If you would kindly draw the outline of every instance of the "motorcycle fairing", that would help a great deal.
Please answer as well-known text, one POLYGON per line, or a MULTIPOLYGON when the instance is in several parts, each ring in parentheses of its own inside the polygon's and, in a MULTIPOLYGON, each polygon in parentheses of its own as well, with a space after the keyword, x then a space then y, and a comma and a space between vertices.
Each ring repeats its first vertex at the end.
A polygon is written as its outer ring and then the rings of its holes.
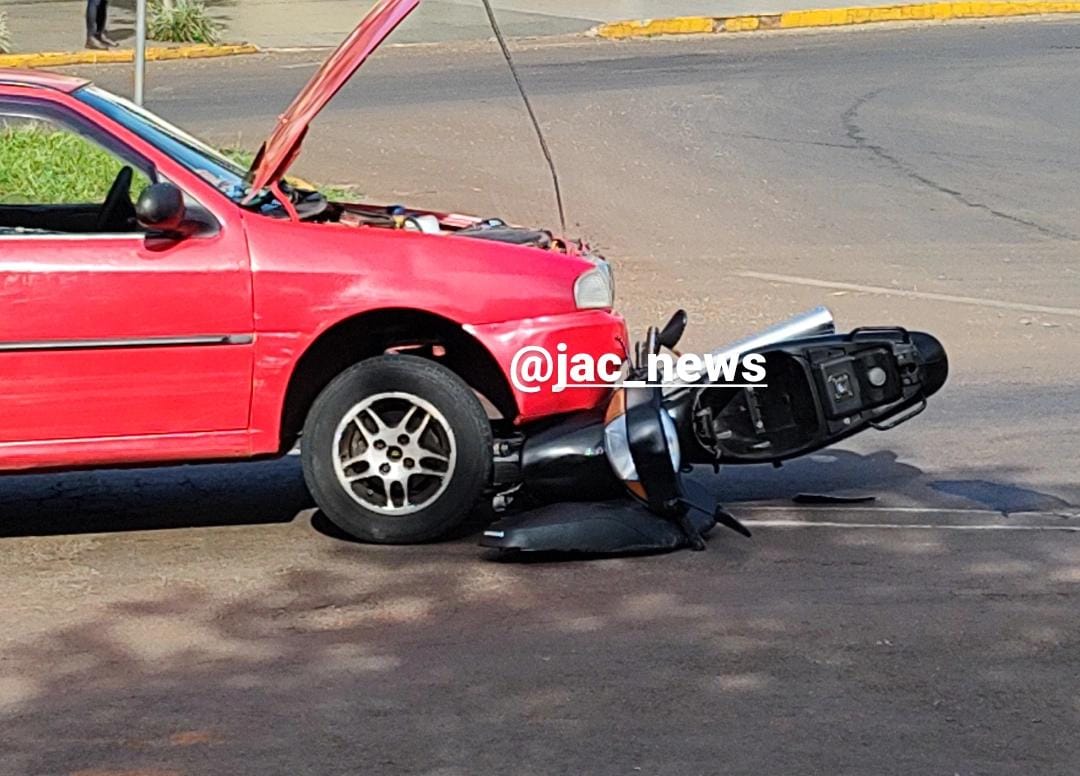
MULTIPOLYGON (((575 553, 594 556, 667 552, 689 546, 698 550, 705 549, 704 537, 719 520, 748 537, 749 531, 719 507, 714 497, 704 488, 682 478, 680 450, 671 448, 679 443, 674 431, 667 433, 673 423, 662 401, 662 393, 659 387, 620 388, 609 406, 605 419, 609 425, 623 424, 626 449, 616 456, 616 451, 607 450, 611 467, 624 471, 619 477, 634 500, 550 505, 499 521, 483 533, 481 546, 530 553, 575 553), (618 463, 616 457, 627 457, 631 460, 618 463)), ((597 438, 588 432, 596 426, 567 420, 564 434, 550 433, 541 446, 570 459, 580 456, 572 451, 575 439, 579 448, 588 449, 597 438)), ((605 435, 601 439, 610 446, 613 438, 605 435)), ((610 467, 606 479, 614 479, 610 467)), ((524 457, 531 457, 527 444, 524 457)))
MULTIPOLYGON (((690 546, 691 541, 686 532, 672 521, 659 517, 642 502, 626 498, 616 500, 552 504, 497 521, 482 533, 480 546, 502 550, 504 558, 511 559, 516 554, 541 554, 589 556, 639 555, 669 552, 690 546)), ((698 537, 706 536, 717 523, 712 511, 692 506, 686 511, 686 518, 698 537)), ((703 505, 715 504, 714 499, 699 484, 687 482, 688 492, 695 503, 703 505)))
POLYGON ((604 406, 592 410, 573 414, 547 428, 530 435, 521 453, 520 464, 521 477, 528 496, 527 502, 535 504, 545 503, 568 494, 576 501, 600 501, 617 498, 624 493, 623 485, 611 475, 610 466, 604 450, 604 406))

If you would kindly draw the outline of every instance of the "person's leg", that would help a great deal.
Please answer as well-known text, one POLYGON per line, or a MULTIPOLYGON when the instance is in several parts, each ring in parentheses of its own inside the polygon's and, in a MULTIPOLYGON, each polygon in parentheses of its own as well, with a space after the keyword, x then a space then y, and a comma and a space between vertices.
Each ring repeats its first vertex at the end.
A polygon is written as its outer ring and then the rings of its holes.
POLYGON ((97 23, 98 7, 101 0, 87 0, 86 17, 86 35, 87 39, 95 37, 97 33, 97 23))
POLYGON ((98 0, 98 8, 96 21, 97 23, 97 39, 103 42, 110 47, 116 47, 118 44, 106 33, 107 21, 107 12, 108 0, 98 0))
POLYGON ((101 7, 103 4, 103 0, 87 0, 86 19, 86 46, 89 48, 105 48, 106 46, 103 42, 98 39, 99 32, 98 21, 101 15, 101 7))

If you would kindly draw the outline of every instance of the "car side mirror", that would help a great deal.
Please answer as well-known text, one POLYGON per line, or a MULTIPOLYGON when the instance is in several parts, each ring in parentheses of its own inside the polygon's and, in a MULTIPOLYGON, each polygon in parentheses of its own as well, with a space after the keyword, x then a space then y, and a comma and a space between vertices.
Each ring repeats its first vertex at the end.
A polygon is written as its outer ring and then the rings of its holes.
POLYGON ((140 193, 135 207, 137 223, 151 233, 173 237, 183 237, 193 233, 194 224, 186 221, 186 211, 183 194, 175 185, 165 182, 151 184, 140 193))

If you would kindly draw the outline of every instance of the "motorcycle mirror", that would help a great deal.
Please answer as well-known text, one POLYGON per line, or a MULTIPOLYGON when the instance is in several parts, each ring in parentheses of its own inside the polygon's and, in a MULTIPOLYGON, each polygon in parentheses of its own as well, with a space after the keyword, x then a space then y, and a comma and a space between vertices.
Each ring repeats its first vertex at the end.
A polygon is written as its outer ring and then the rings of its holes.
POLYGON ((652 354, 658 353, 660 349, 659 333, 656 327, 651 327, 647 330, 645 353, 647 357, 652 354))
POLYGON ((659 333, 657 340, 659 346, 669 349, 674 349, 682 337, 688 324, 688 315, 685 310, 679 309, 672 317, 659 333))

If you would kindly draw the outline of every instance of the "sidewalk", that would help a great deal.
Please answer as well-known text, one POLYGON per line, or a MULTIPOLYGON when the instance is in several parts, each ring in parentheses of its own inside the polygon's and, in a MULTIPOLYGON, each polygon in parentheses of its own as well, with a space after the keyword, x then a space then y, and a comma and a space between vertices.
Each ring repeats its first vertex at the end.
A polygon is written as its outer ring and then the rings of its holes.
MULTIPOLYGON (((692 15, 721 16, 812 7, 837 7, 845 4, 845 0, 708 0, 494 0, 501 28, 511 38, 586 32, 600 23, 627 19, 692 15)), ((214 16, 225 25, 225 42, 245 42, 272 48, 337 45, 370 7, 373 0, 207 0, 214 16)), ((83 42, 85 0, 0 0, 0 10, 7 12, 15 52, 79 50, 83 42)), ((394 43, 441 42, 451 40, 485 39, 492 35, 480 0, 426 0, 390 39, 394 43)), ((134 0, 111 0, 110 5, 110 26, 121 43, 130 47, 133 36, 134 0)))

